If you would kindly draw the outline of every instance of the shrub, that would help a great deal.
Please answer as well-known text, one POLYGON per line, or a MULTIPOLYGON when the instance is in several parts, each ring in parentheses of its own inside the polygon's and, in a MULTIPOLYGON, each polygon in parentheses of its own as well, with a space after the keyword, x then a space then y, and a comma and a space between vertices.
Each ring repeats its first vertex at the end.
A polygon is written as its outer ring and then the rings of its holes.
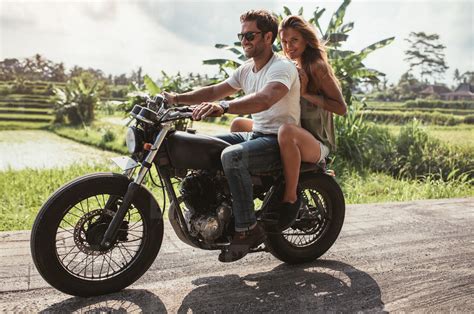
POLYGON ((474 124, 474 115, 466 115, 468 116, 464 117, 464 123, 469 124, 474 124))
POLYGON ((444 125, 455 125, 459 124, 464 123, 465 119, 461 116, 456 116, 452 114, 448 114, 437 112, 409 111, 394 111, 374 110, 370 111, 364 112, 365 118, 372 121, 379 122, 387 122, 397 124, 405 124, 410 122, 415 119, 427 124, 444 125))
POLYGON ((337 149, 336 156, 341 158, 347 162, 360 169, 367 167, 377 169, 386 169, 385 160, 389 160, 393 150, 393 141, 387 129, 366 122, 364 113, 361 113, 356 106, 351 106, 345 116, 337 116, 335 119, 335 124, 337 143, 337 149))
POLYGON ((32 94, 33 92, 33 86, 27 81, 21 78, 17 78, 13 83, 12 87, 11 88, 11 92, 15 94, 32 94))
POLYGON ((441 108, 462 109, 474 109, 474 101, 457 101, 435 100, 424 100, 418 99, 414 100, 405 102, 405 106, 408 108, 441 108))
POLYGON ((425 178, 430 175, 439 179, 446 180, 459 177, 465 175, 470 179, 472 178, 474 166, 474 155, 470 150, 459 147, 449 146, 429 137, 427 133, 422 129, 416 120, 401 129, 399 136, 396 139, 396 151, 391 170, 393 175, 406 178, 425 178))
POLYGON ((116 138, 116 134, 114 133, 109 129, 102 129, 101 132, 103 132, 101 139, 102 144, 103 143, 106 143, 114 141, 116 138))
POLYGON ((397 178, 424 179, 428 176, 442 180, 458 179, 463 176, 470 180, 474 177, 474 154, 467 148, 449 146, 429 137, 422 127, 420 121, 412 120, 407 126, 403 127, 397 137, 391 135, 387 129, 365 120, 366 114, 353 107, 351 107, 345 117, 337 116, 335 122, 337 141, 337 150, 335 158, 335 165, 340 168, 350 167, 361 170, 367 169, 390 174, 397 178))

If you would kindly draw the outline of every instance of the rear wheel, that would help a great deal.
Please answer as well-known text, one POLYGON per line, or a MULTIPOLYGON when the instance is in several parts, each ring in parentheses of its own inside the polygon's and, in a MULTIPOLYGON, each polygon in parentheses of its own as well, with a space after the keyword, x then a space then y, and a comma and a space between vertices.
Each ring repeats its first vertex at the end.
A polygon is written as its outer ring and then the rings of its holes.
POLYGON ((100 173, 79 178, 69 183, 56 192, 44 205, 37 217, 32 230, 31 246, 33 259, 39 272, 46 281, 59 290, 69 294, 81 296, 94 296, 119 291, 137 280, 152 264, 161 246, 163 235, 163 223, 159 207, 149 193, 144 188, 138 191, 120 227, 117 239, 110 249, 102 249, 100 244, 107 228, 126 193, 129 181, 126 177, 107 173, 100 173))
POLYGON ((314 173, 304 175, 300 178, 299 185, 301 189, 302 205, 299 211, 297 220, 291 227, 279 233, 268 234, 265 244, 273 255, 284 262, 292 264, 308 262, 315 260, 326 252, 333 244, 336 240, 339 234, 343 224, 345 213, 345 201, 341 190, 339 186, 332 177, 321 173, 315 174, 314 173))

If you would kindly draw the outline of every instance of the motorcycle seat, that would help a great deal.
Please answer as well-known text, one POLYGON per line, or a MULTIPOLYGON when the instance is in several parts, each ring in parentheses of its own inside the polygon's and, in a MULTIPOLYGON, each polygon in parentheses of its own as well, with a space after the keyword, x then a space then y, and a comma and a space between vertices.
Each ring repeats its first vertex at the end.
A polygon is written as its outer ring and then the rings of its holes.
POLYGON ((325 171, 326 167, 326 163, 327 162, 323 161, 319 163, 314 163, 302 162, 300 168, 300 173, 315 171, 317 170, 322 171, 320 170, 325 171))

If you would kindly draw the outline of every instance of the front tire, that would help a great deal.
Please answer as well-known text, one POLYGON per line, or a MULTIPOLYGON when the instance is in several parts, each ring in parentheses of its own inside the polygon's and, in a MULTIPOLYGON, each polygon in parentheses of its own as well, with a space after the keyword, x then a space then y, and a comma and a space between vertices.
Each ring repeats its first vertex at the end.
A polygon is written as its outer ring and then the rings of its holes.
POLYGON ((289 228, 280 233, 271 233, 267 235, 267 239, 265 245, 275 257, 289 264, 296 264, 314 261, 321 256, 333 245, 337 238, 342 227, 345 215, 345 203, 343 194, 339 186, 332 177, 322 173, 311 173, 302 175, 299 182, 303 204, 299 211, 297 221, 289 228))
POLYGON ((115 212, 123 199, 130 182, 125 176, 109 173, 97 173, 78 178, 67 184, 54 193, 41 209, 34 223, 31 236, 31 248, 33 260, 41 276, 55 288, 65 293, 83 297, 100 295, 119 291, 136 281, 150 267, 159 251, 163 237, 163 224, 161 212, 155 200, 146 189, 140 188, 136 194, 120 228, 118 238, 111 249, 105 250, 100 247, 100 242, 115 212), (111 208, 105 209, 105 204, 111 196, 117 200, 111 208))

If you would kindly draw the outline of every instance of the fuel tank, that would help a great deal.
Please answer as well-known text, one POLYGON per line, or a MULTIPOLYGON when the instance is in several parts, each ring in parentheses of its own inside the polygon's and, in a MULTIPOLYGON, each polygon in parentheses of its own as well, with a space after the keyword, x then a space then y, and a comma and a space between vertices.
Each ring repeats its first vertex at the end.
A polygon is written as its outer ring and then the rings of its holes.
POLYGON ((217 169, 222 169, 221 158, 221 151, 231 144, 217 138, 211 136, 199 134, 195 134, 179 131, 175 131, 174 133, 168 136, 166 143, 167 150, 171 165, 175 168, 182 169, 204 169, 208 170, 217 169))

